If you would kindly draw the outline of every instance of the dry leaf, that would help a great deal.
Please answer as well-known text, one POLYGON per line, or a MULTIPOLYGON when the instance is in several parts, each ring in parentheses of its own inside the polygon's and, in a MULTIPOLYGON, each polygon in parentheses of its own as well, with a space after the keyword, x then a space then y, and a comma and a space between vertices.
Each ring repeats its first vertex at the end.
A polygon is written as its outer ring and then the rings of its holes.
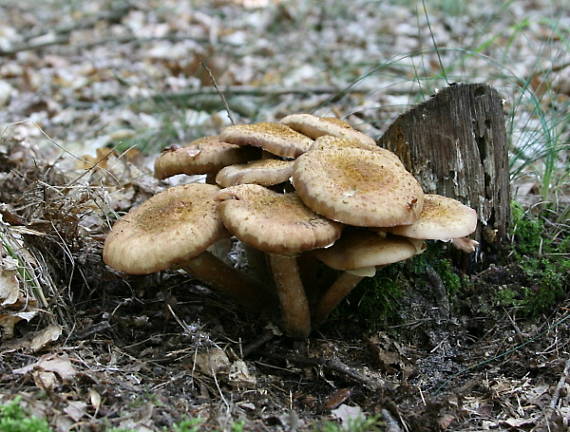
POLYGON ((95 410, 95 412, 98 412, 100 408, 101 404, 101 396, 95 389, 91 388, 89 390, 89 395, 91 404, 95 410))
POLYGON ((213 376, 220 372, 227 371, 230 367, 230 362, 227 356, 223 350, 219 348, 213 348, 206 352, 196 354, 196 363, 200 371, 206 375, 213 376))
POLYGON ((246 387, 254 387, 257 383, 256 377, 250 374, 247 366, 245 362, 241 360, 237 360, 231 364, 229 372, 229 379, 230 383, 239 387, 245 386, 246 387))
POLYGON ((6 268, 4 258, 1 263, 0 274, 0 306, 9 305, 14 303, 17 301, 19 294, 19 282, 17 278, 17 271, 13 269, 6 268))
POLYGON ((54 372, 42 370, 36 370, 32 372, 32 376, 35 384, 37 387, 47 391, 52 390, 56 387, 59 382, 59 380, 57 376, 54 372))
POLYGON ((337 390, 336 390, 326 398, 325 403, 324 401, 323 408, 326 410, 332 410, 338 407, 349 398, 352 394, 352 388, 342 388, 337 390))
POLYGON ((30 321, 37 313, 37 311, 20 312, 4 311, 5 312, 0 314, 0 326, 2 329, 2 335, 3 339, 11 339, 14 335, 14 327, 19 321, 23 320, 30 321))
POLYGON ((83 416, 87 415, 85 410, 87 406, 86 402, 78 401, 71 401, 68 405, 64 410, 67 415, 76 422, 80 421, 83 416))
POLYGON ((61 380, 68 381, 75 377, 77 373, 70 360, 66 357, 48 356, 44 356, 37 362, 18 369, 13 370, 13 374, 19 374, 24 375, 34 371, 42 371, 53 372, 58 375, 61 380))
POLYGON ((529 419, 518 418, 518 419, 513 418, 509 418, 501 422, 501 424, 507 425, 507 426, 515 428, 519 428, 525 426, 530 426, 535 424, 536 420, 531 418, 529 419))
POLYGON ((36 333, 32 339, 30 344, 30 348, 32 352, 36 352, 42 349, 47 345, 52 342, 57 340, 61 336, 62 332, 62 327, 58 325, 52 324, 47 327, 43 329, 36 333))

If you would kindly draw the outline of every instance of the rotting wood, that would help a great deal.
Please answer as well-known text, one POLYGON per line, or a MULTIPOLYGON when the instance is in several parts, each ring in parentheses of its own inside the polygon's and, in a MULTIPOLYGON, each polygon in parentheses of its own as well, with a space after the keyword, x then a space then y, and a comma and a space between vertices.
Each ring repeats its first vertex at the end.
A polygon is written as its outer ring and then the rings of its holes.
POLYGON ((485 254, 493 248, 493 244, 506 239, 510 216, 510 189, 507 140, 502 102, 502 98, 496 90, 485 84, 460 84, 451 86, 439 92, 430 99, 398 117, 377 143, 398 154, 406 167, 420 182, 426 193, 435 193, 456 199, 476 209, 480 223, 473 238, 481 243, 481 259, 485 259, 485 254))

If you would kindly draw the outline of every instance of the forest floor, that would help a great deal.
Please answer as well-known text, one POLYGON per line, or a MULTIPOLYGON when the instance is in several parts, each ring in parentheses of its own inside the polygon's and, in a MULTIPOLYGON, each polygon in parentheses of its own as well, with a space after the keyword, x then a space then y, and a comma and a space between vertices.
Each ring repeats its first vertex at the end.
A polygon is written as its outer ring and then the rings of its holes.
POLYGON ((560 2, 530 1, 480 5, 446 1, 422 2, 319 1, 62 1, 7 0, 0 4, 0 322, 0 405, 19 398, 26 413, 46 419, 54 430, 124 430, 367 431, 567 431, 570 427, 570 262, 568 160, 570 79, 569 21, 560 2), (180 272, 144 276, 124 276, 105 266, 100 258, 103 241, 115 218, 166 187, 189 179, 158 181, 152 177, 152 162, 161 148, 217 132, 232 120, 239 122, 273 120, 297 111, 339 116, 376 139, 400 113, 452 82, 485 82, 497 88, 505 98, 514 198, 512 232, 494 262, 481 265, 471 274, 461 274, 446 257, 447 244, 431 245, 427 258, 381 271, 376 278, 359 286, 333 316, 304 342, 285 338, 271 318, 246 312, 180 272), (435 269, 439 277, 426 277, 425 266, 435 269))

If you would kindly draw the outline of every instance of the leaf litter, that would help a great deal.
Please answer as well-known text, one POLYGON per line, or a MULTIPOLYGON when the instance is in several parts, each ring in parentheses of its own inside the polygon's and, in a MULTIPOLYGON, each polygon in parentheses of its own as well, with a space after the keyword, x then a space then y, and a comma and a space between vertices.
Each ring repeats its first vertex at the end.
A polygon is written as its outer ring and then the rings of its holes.
MULTIPOLYGON (((439 314, 437 301, 412 291, 401 307, 408 309, 399 322, 379 333, 366 327, 354 312, 346 323, 332 320, 305 344, 289 341, 231 303, 177 272, 125 277, 104 266, 100 259, 103 238, 116 217, 173 183, 156 181, 150 173, 154 150, 216 132, 231 122, 216 90, 208 92, 213 80, 224 90, 236 121, 271 120, 293 112, 313 111, 342 116, 364 132, 377 137, 397 115, 431 91, 429 81, 415 78, 440 74, 436 53, 431 48, 425 15, 399 2, 384 3, 380 14, 376 2, 322 2, 235 1, 112 2, 60 5, 64 10, 8 1, 0 9, 0 203, 1 225, 0 322, 2 326, 0 403, 20 394, 30 412, 47 417, 57 430, 86 427, 101 431, 108 425, 146 430, 168 427, 184 418, 203 418, 203 430, 229 430, 233 421, 245 420, 247 430, 309 430, 325 419, 345 422, 356 416, 377 414, 395 430, 566 430, 569 416, 568 299, 550 318, 532 322, 512 319, 493 305, 494 280, 472 277, 477 287, 448 318, 439 314), (341 98, 338 93, 381 62, 387 62, 341 98), (524 333, 532 342, 504 356, 524 333), (423 55, 405 55, 419 49, 423 55)), ((529 78, 541 104, 564 108, 568 104, 566 21, 555 22, 556 6, 539 1, 513 3, 500 18, 496 9, 464 4, 461 11, 430 10, 431 25, 447 66, 466 60, 449 46, 477 46, 481 49, 452 71, 460 77, 491 81, 513 103, 512 77, 500 75, 488 60, 502 50, 517 77, 529 78), (517 38, 517 28, 526 18, 527 38, 517 38)), ((530 171, 519 188, 520 197, 536 203, 536 178, 530 171)), ((533 119, 522 114, 517 130, 534 129, 533 119)))

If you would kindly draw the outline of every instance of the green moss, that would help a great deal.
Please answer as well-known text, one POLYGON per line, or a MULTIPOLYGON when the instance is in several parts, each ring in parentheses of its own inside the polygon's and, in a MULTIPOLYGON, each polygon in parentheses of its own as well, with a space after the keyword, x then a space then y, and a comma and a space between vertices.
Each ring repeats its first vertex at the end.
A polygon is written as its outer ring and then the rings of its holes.
MULTIPOLYGON (((547 226, 546 219, 525 212, 521 205, 513 202, 512 209, 512 255, 526 279, 525 286, 521 286, 517 294, 512 296, 512 306, 520 307, 523 313, 529 316, 535 316, 548 312, 562 299, 569 294, 568 287, 570 283, 570 260, 567 256, 570 252, 570 238, 564 235, 564 230, 554 237, 551 227, 547 226)), ((497 299, 499 304, 508 305, 508 298, 504 292, 497 299)))
POLYGON ((49 426, 46 420, 27 415, 22 408, 20 404, 21 400, 18 396, 6 404, 0 406, 0 432, 51 432, 52 430, 49 426))
POLYGON ((386 323, 392 321, 398 317, 399 304, 399 300, 403 295, 407 287, 407 282, 402 272, 403 264, 395 264, 378 270, 376 274, 373 278, 365 278, 353 291, 350 295, 347 301, 343 302, 333 313, 333 317, 344 316, 356 314, 361 322, 365 324, 368 328, 375 329, 386 323))
POLYGON ((452 261, 449 257, 441 242, 428 242, 426 251, 410 262, 412 272, 415 278, 425 278, 427 267, 431 266, 440 277, 449 295, 453 295, 459 292, 462 287, 463 282, 462 278, 457 272, 452 261))
POLYGON ((511 237, 513 241, 514 248, 514 252, 517 256, 524 255, 535 255, 539 252, 542 239, 542 235, 544 230, 544 224, 537 218, 535 218, 525 212, 520 203, 513 202, 511 207, 512 217, 512 227, 511 237))

